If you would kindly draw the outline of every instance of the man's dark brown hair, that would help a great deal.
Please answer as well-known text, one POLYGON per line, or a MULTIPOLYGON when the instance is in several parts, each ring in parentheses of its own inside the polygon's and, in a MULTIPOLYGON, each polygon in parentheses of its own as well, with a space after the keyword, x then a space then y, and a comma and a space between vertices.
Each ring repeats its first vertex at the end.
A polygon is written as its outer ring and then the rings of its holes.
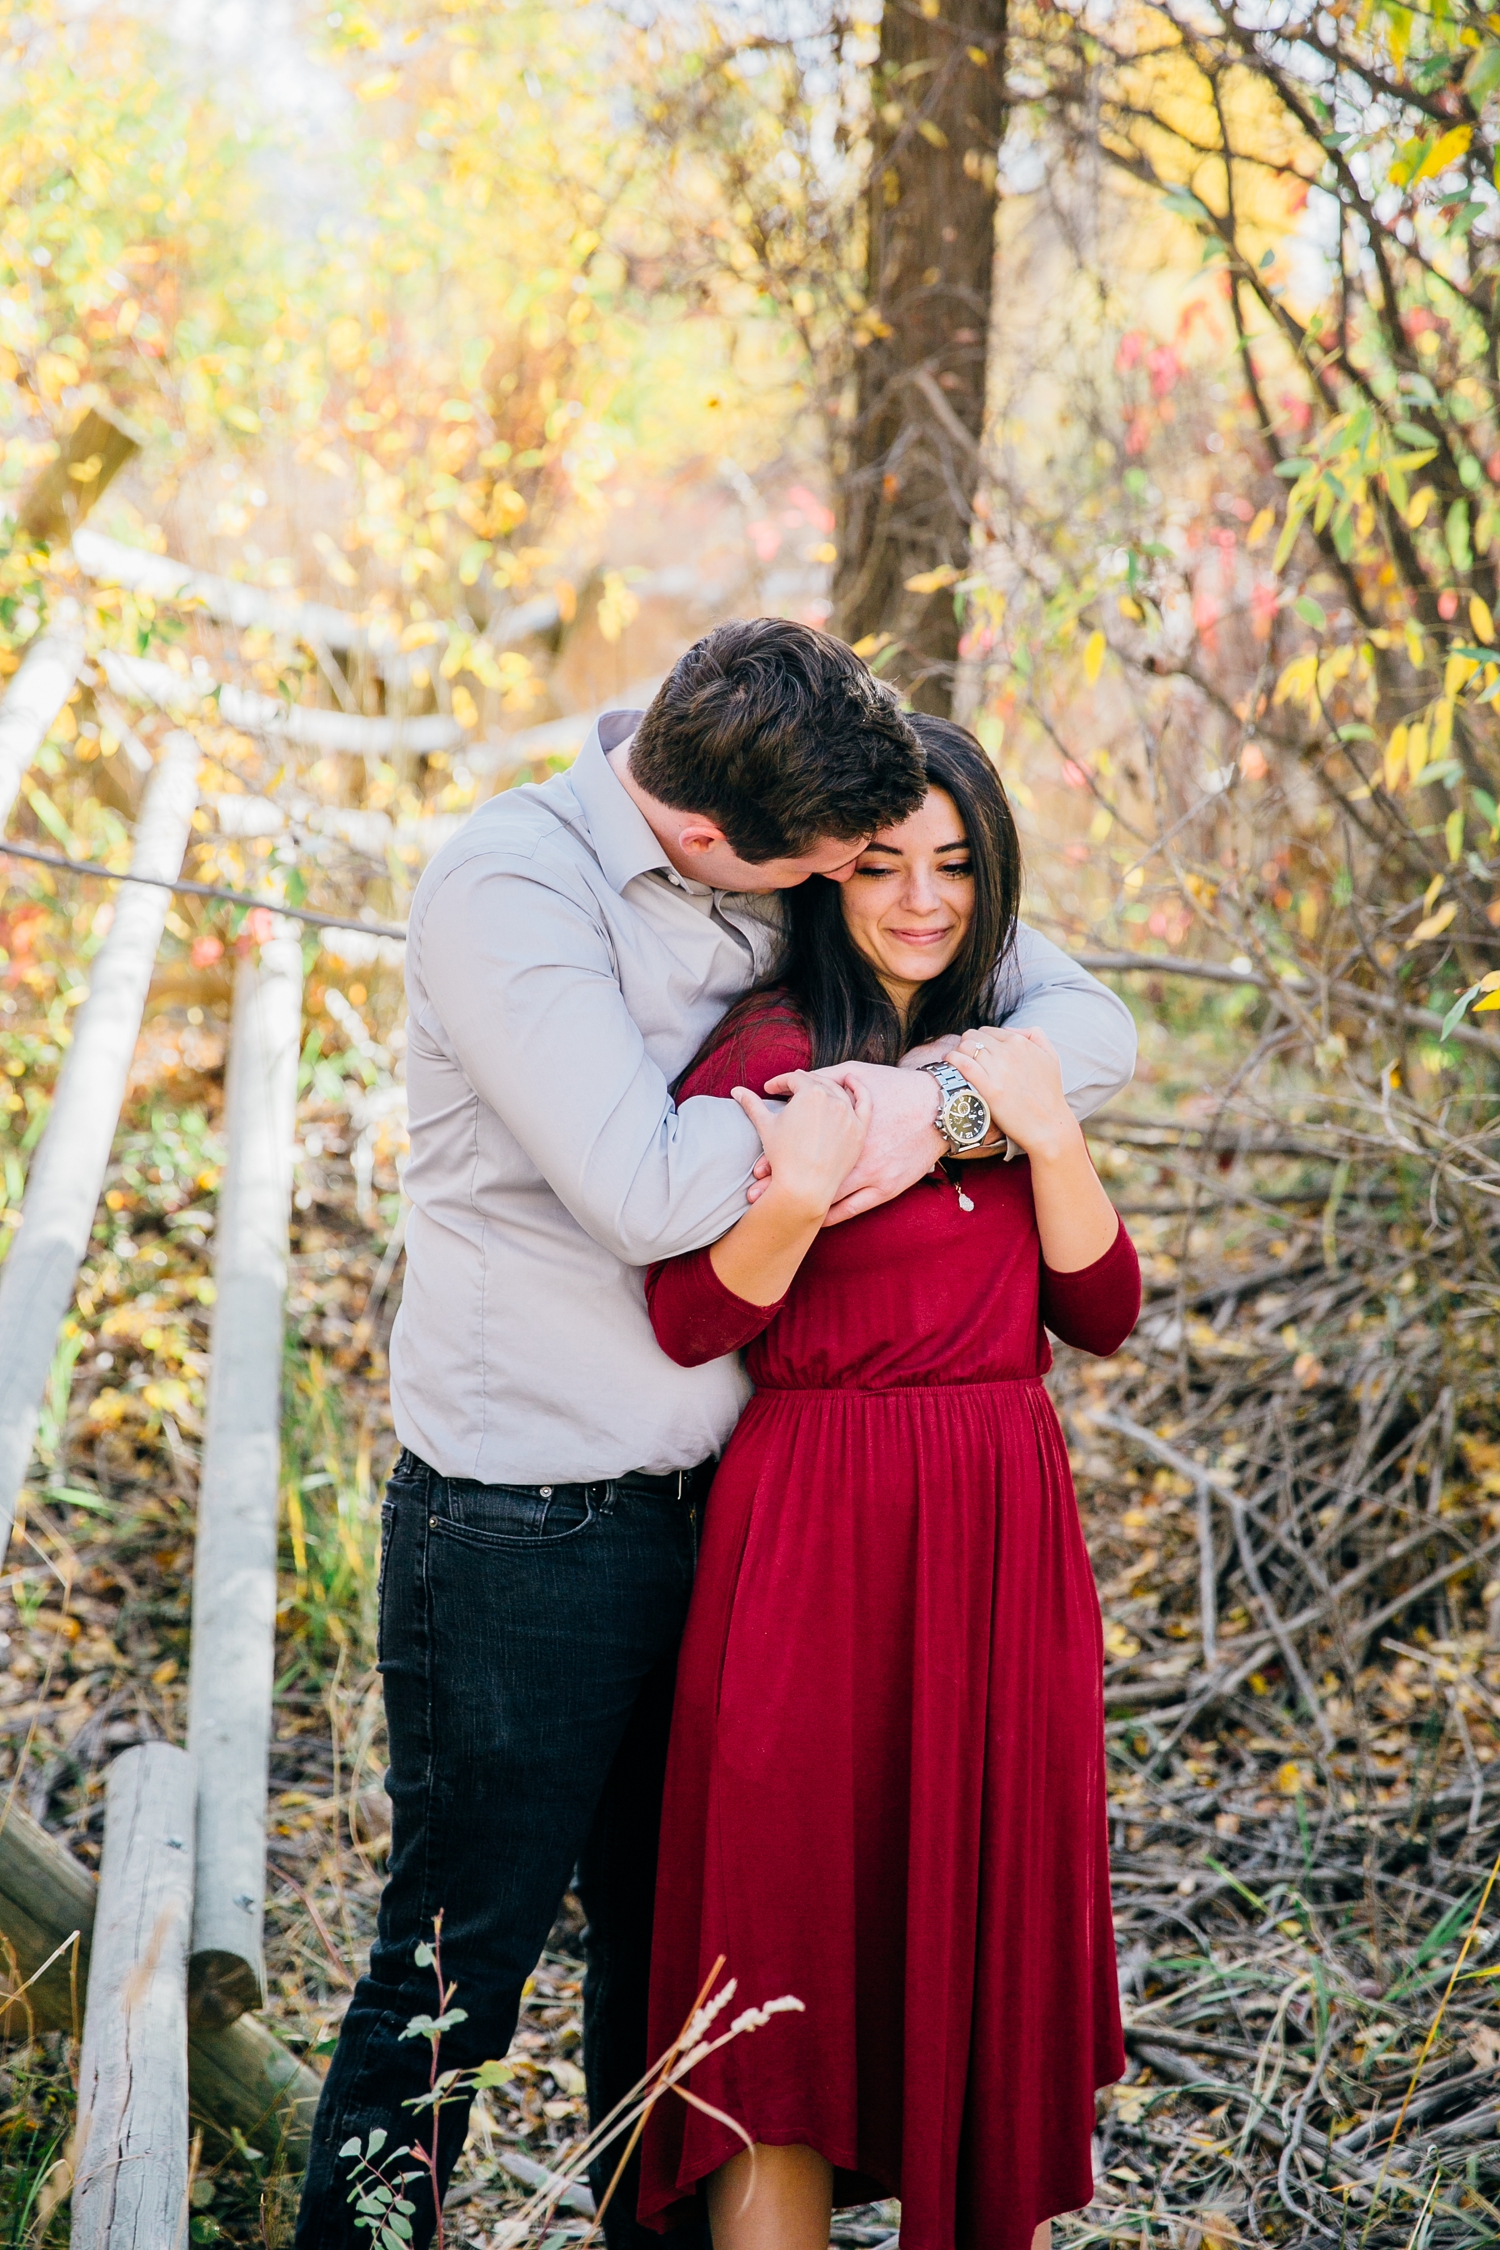
POLYGON ((760 619, 717 626, 681 657, 644 716, 631 748, 630 768, 635 781, 661 803, 715 821, 738 856, 751 863, 802 855, 821 840, 856 841, 908 817, 921 803, 927 787, 917 736, 896 701, 848 646, 812 628, 783 619, 760 619))

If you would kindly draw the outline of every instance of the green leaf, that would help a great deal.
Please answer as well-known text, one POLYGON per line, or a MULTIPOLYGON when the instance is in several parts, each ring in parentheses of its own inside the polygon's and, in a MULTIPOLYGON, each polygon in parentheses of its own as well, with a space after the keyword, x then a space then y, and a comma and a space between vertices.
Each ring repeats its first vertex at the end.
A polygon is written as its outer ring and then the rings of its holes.
POLYGON ((420 2036, 439 2038, 455 2025, 468 2020, 466 2010, 454 2009, 436 2018, 424 2014, 412 2017, 400 2034, 401 2039, 420 2036))
POLYGON ((349 2137, 341 2146, 338 2152, 341 2159, 360 2155, 361 2147, 358 2135, 349 2137))
POLYGON ((1465 77, 1465 89, 1476 109, 1500 86, 1500 44, 1492 44, 1479 49, 1465 77))
POLYGON ((432 1965, 435 1957, 432 1946, 424 1942, 420 1942, 414 1950, 414 1961, 416 1966, 425 1968, 432 1965))
POLYGON ((473 2074, 472 2082, 475 2090, 487 2090, 507 2083, 514 2077, 514 2068, 506 2060, 485 2060, 473 2074))
POLYGON ((1166 190, 1162 199, 1165 206, 1177 216, 1196 224, 1215 224, 1214 216, 1198 197, 1185 187, 1177 186, 1166 190))
POLYGON ((1316 463, 1302 458, 1288 458, 1275 465, 1273 474, 1280 478, 1295 479, 1307 471, 1316 467, 1316 463))
POLYGON ((1453 502, 1448 512, 1445 525, 1445 536, 1449 555, 1457 572, 1468 573, 1473 561, 1467 502, 1459 498, 1453 502))
POLYGON ((1304 594, 1298 597, 1293 606, 1297 616, 1314 629, 1321 630, 1325 628, 1327 623, 1327 616, 1320 604, 1309 595, 1304 594))

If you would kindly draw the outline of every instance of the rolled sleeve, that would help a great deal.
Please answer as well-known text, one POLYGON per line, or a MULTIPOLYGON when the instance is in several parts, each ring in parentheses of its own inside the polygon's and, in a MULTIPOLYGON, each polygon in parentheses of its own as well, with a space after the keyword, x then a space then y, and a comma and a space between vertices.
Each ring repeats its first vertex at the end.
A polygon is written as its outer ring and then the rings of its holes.
POLYGON ((494 1111, 578 1225, 622 1262, 633 1267, 695 1249, 718 1238, 744 1211, 744 1193, 761 1145, 753 1127, 731 1100, 694 1099, 677 1108, 621 995, 606 929, 586 892, 578 897, 525 861, 506 863, 490 854, 453 868, 427 903, 419 938, 421 986, 432 1016, 427 1028, 449 1051, 482 1101, 494 1111))

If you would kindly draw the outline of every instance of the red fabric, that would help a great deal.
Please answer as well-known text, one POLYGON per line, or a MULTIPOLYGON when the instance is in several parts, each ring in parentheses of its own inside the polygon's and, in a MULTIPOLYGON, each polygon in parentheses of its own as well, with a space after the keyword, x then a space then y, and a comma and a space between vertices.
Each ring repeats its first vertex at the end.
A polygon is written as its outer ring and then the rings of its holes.
MULTIPOLYGON (((1100 1614, 1059 1427, 1044 1388, 1043 1275, 1026 1163, 963 1164, 970 1213, 941 1173, 881 1209, 821 1235, 780 1310, 749 1307, 721 1287, 699 1253, 652 1275, 652 1313, 665 1346, 687 1357, 760 1328, 746 1359, 757 1390, 727 1449, 708 1504, 699 1572, 681 1658, 664 1811, 652 1973, 651 2052, 668 2047, 720 1952, 740 1985, 733 2009, 791 1993, 806 2006, 732 2042, 689 2082, 764 2144, 809 2144, 835 2165, 838 2203, 901 2195, 903 2250, 1027 2250, 1038 2222, 1090 2202, 1094 2091, 1124 2069, 1106 1862, 1100 1614)), ((658 2107, 645 2134, 641 2216, 661 2230, 690 2213, 695 2185, 741 2146, 728 2129, 672 2098, 658 2107)), ((1136 1314, 1139 1273, 1124 1229, 1111 1252, 1083 1274, 1045 1277, 1047 1318, 1095 1350, 1122 1341, 1136 1314)), ((709 1059, 686 1091, 718 1094, 805 1061, 802 1045, 780 1024, 753 1058, 709 1059)))

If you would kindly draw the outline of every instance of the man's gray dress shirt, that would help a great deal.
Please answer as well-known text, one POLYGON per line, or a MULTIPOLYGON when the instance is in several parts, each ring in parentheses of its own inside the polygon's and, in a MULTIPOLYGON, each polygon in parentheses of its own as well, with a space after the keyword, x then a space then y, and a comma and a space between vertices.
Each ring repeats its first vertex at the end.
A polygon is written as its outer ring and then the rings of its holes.
MULTIPOLYGON (((737 1356, 685 1370, 661 1353, 646 1317, 641 1269, 651 1261, 710 1244, 740 1216, 759 1138, 734 1102, 699 1097, 674 1106, 667 1088, 727 1009, 775 957, 779 899, 712 892, 678 876, 604 755, 636 729, 639 712, 607 712, 569 772, 492 798, 431 861, 413 899, 407 951, 410 1210, 404 1295, 390 1350, 397 1437, 441 1474, 493 1483, 579 1482, 689 1467, 722 1450, 749 1393, 737 1356)), ((1043 1026, 1059 1051, 1070 1105, 1083 1117, 1130 1079, 1135 1030, 1123 1003, 1053 946, 1022 928, 999 1012, 1012 1024, 1043 1026)))

